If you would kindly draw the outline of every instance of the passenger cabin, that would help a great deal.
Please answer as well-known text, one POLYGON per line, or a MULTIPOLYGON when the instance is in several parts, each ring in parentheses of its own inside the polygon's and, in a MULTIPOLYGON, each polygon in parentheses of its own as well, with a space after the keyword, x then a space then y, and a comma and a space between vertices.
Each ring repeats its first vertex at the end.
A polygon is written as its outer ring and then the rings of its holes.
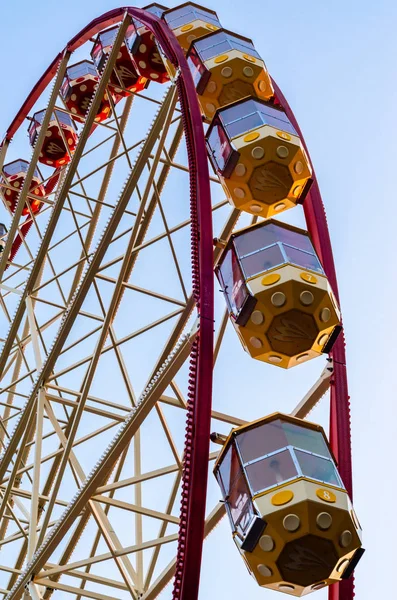
POLYGON ((268 101, 273 97, 274 93, 272 84, 264 62, 256 50, 251 40, 226 30, 220 29, 192 42, 187 55, 187 60, 195 82, 201 109, 207 120, 211 120, 217 109, 237 101, 243 98, 251 96, 268 101))
POLYGON ((252 98, 247 98, 218 110, 207 132, 207 147, 210 159, 221 181, 229 200, 234 207, 252 214, 268 217, 281 212, 303 202, 312 182, 310 164, 298 135, 283 109, 276 107, 269 103, 252 98))
POLYGON ((2 253, 3 252, 6 245, 7 239, 7 235, 8 231, 6 227, 3 223, 0 223, 0 253, 2 253))
POLYGON ((216 274, 225 297, 231 320, 246 351, 254 358, 284 368, 291 367, 330 351, 340 331, 340 312, 329 283, 311 242, 308 232, 274 220, 270 219, 234 233, 222 253, 216 269, 216 274))
MULTIPOLYGON (((70 115, 60 110, 55 110, 51 117, 44 140, 41 152, 38 161, 44 164, 56 168, 61 167, 70 162, 73 153, 76 147, 78 139, 76 131, 76 127, 70 115)), ((28 132, 31 145, 34 147, 39 132, 41 128, 45 113, 45 109, 34 114, 29 127, 28 132)))
POLYGON ((182 48, 187 52, 192 42, 198 38, 200 38, 210 32, 222 28, 216 12, 194 3, 189 2, 168 10, 164 13, 163 18, 173 32, 182 48))
MULTIPOLYGON (((61 95, 69 111, 71 112, 74 119, 79 122, 83 122, 89 109, 97 87, 99 79, 97 71, 93 62, 84 60, 67 68, 66 73, 61 89, 61 95)), ((111 115, 111 106, 109 99, 108 92, 106 91, 102 100, 95 119, 97 123, 107 120, 111 115)))
MULTIPOLYGON (((17 205, 18 198, 24 183, 29 164, 28 162, 22 159, 18 159, 3 166, 3 174, 0 180, 0 193, 4 202, 11 212, 14 213, 17 205)), ((21 215, 25 216, 31 214, 27 205, 28 203, 33 214, 36 213, 42 204, 39 199, 45 196, 45 190, 39 172, 35 169, 30 186, 29 194, 21 215)))
POLYGON ((260 586, 287 593, 299 597, 349 577, 364 552, 361 546, 361 529, 340 475, 323 429, 318 425, 287 415, 276 413, 232 430, 221 451, 214 469, 232 529, 233 539, 251 574, 260 586))
MULTIPOLYGON (((136 70, 141 76, 153 81, 160 83, 164 83, 168 81, 170 77, 167 68, 168 61, 164 61, 161 51, 151 31, 141 22, 133 20, 133 28, 129 28, 129 32, 126 38, 126 46, 133 58, 136 70)), ((160 18, 168 8, 159 4, 154 3, 142 8, 160 18)))
MULTIPOLYGON (((124 97, 129 96, 131 92, 137 93, 146 88, 149 82, 146 78, 140 76, 135 67, 134 63, 125 43, 123 43, 120 48, 110 80, 110 88, 114 94, 116 103, 124 97)), ((105 66, 107 58, 110 53, 118 31, 118 26, 114 26, 98 34, 91 52, 91 56, 98 73, 101 74, 105 66)), ((132 23, 127 30, 126 39, 135 32, 135 28, 132 23)))

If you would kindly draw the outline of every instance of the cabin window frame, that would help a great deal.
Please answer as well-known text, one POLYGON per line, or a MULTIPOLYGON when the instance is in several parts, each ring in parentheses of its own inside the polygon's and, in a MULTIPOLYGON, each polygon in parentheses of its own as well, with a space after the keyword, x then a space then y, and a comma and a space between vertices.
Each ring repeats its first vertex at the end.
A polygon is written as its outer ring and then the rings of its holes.
POLYGON ((316 453, 311 452, 295 446, 289 445, 285 446, 274 451, 251 460, 244 463, 241 454, 238 441, 238 436, 236 436, 236 446, 240 462, 242 468, 251 493, 251 498, 268 490, 278 488, 290 482, 302 477, 307 478, 325 485, 330 485, 339 489, 346 490, 335 463, 333 459, 316 453), (253 489, 246 467, 287 450, 291 457, 297 471, 297 475, 270 486, 265 487, 257 490, 253 489), (337 479, 341 485, 335 485, 327 481, 310 476, 304 473, 297 456, 295 450, 326 460, 334 466, 334 471, 337 479))
POLYGON ((316 253, 307 251, 292 245, 285 242, 278 241, 251 252, 244 255, 239 255, 236 247, 236 254, 246 281, 262 273, 264 273, 285 264, 291 264, 300 268, 310 270, 323 275, 325 274, 320 261, 316 253), (273 265, 267 269, 250 274, 245 270, 242 260, 275 246, 278 246, 283 257, 284 261, 276 265, 273 265), (298 251, 313 257, 317 260, 320 269, 309 268, 291 260, 284 247, 291 248, 298 251))

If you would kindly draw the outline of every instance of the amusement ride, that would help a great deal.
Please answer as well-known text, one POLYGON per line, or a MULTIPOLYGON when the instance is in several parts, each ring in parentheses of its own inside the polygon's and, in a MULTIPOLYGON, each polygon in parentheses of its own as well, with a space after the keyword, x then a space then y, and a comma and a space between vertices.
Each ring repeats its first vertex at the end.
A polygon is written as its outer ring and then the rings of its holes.
POLYGON ((8 219, 0 225, 1 374, 0 463, 0 592, 5 600, 63 598, 152 600, 163 593, 174 600, 198 600, 203 543, 224 516, 229 521, 231 535, 222 543, 233 546, 258 586, 297 597, 328 588, 329 600, 354 600, 353 573, 363 553, 361 527, 353 507, 349 404, 344 341, 332 249, 318 184, 303 137, 292 111, 251 39, 223 28, 215 11, 190 2, 171 9, 155 3, 143 8, 119 7, 92 21, 65 46, 38 81, 9 126, 0 148, 0 194, 8 219), (324 368, 290 412, 281 403, 273 413, 265 408, 273 373, 282 384, 287 369, 307 369, 312 358, 324 368), (249 389, 262 386, 264 399, 252 420, 249 395, 240 398, 238 417, 228 412, 228 397, 222 393, 222 379, 252 368, 261 376, 249 389), (321 426, 306 418, 328 391, 330 399, 329 440, 321 426), (287 221, 292 208, 307 225, 301 228, 287 221))

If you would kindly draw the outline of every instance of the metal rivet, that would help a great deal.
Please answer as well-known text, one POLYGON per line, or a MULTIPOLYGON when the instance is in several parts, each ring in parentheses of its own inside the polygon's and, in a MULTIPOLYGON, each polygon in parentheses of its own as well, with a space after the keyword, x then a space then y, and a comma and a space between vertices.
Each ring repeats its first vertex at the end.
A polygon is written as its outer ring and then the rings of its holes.
POLYGON ((262 564, 259 564, 257 567, 258 572, 263 576, 266 577, 271 577, 273 573, 271 569, 268 567, 262 564))
POLYGON ((263 323, 264 321, 264 316, 262 312, 258 310, 254 310, 251 316, 251 320, 255 325, 259 325, 263 323))
POLYGON ((262 341, 258 338, 253 336, 253 337, 250 338, 250 343, 254 348, 258 349, 262 347, 263 345, 262 341))
POLYGON ((300 296, 300 300, 303 305, 308 306, 312 304, 314 300, 314 296, 313 295, 310 291, 306 290, 305 290, 301 292, 300 296))
POLYGON ((298 197, 302 190, 302 186, 296 186, 293 190, 293 195, 296 197, 298 197))
POLYGON ((271 536, 267 535, 263 535, 260 539, 259 544, 260 547, 263 551, 268 552, 272 551, 274 549, 275 545, 274 541, 271 536))
POLYGON ((294 166, 294 169, 297 174, 301 174, 302 173, 304 169, 304 165, 303 165, 302 161, 297 161, 294 166))
POLYGON ((265 91, 267 86, 265 81, 263 80, 261 80, 258 85, 259 90, 263 92, 264 91, 265 91))
POLYGON ((234 188, 234 195, 238 198, 243 198, 245 197, 245 193, 244 189, 240 188, 236 187, 238 188, 234 188))
POLYGON ((332 516, 328 513, 326 512, 322 512, 317 515, 316 522, 319 529, 323 530, 327 530, 331 527, 332 523, 332 516))
POLYGON ((216 82, 214 81, 210 81, 207 86, 206 92, 207 91, 209 93, 214 93, 216 91, 217 87, 216 82))
POLYGON ((320 589, 326 586, 326 582, 319 582, 321 583, 314 584, 311 589, 316 590, 320 589))
POLYGON ((283 306, 285 304, 286 300, 286 295, 282 292, 275 292, 271 297, 271 301, 274 306, 279 307, 283 306))
POLYGON ((278 146, 276 151, 277 155, 281 158, 287 158, 289 154, 289 149, 285 146, 281 146, 278 146))
POLYGON ((343 571, 346 568, 350 561, 348 560, 350 559, 343 559, 338 565, 336 569, 339 573, 343 571))
POLYGON ((282 362, 282 357, 276 355, 272 355, 268 357, 269 362, 275 363, 273 364, 278 364, 282 362))
POLYGON ((339 543, 341 547, 345 548, 349 546, 351 544, 353 537, 351 531, 347 530, 344 530, 339 539, 339 543))
POLYGON ((232 76, 233 72, 232 68, 228 66, 225 66, 221 71, 221 75, 226 78, 230 78, 232 76))
POLYGON ((293 514, 288 514, 290 515, 285 516, 283 520, 283 525, 286 530, 290 532, 295 532, 300 526, 300 519, 297 515, 293 514))
POLYGON ((331 312, 329 308, 326 307, 322 309, 320 315, 320 320, 325 323, 329 321, 331 317, 331 312))
POLYGON ((284 591, 289 592, 294 590, 296 588, 292 585, 284 584, 279 584, 278 588, 280 591, 284 591))
POLYGON ((235 168, 235 174, 238 176, 244 176, 247 170, 244 164, 239 162, 235 168))
POLYGON ((257 160, 262 159, 265 153, 264 149, 260 146, 255 146, 251 152, 252 157, 257 160))
POLYGON ((254 72, 252 68, 248 66, 247 66, 243 68, 243 74, 247 77, 252 77, 254 74, 254 72))

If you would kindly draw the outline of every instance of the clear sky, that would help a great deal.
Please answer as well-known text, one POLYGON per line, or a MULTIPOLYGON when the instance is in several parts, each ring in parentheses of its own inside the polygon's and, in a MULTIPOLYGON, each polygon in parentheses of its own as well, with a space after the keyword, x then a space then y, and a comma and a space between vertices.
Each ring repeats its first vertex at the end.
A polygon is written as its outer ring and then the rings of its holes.
MULTIPOLYGON (((397 4, 394 0, 333 0, 329 2, 314 0, 267 2, 260 0, 211 0, 209 7, 216 10, 225 28, 250 37, 292 106, 306 139, 317 174, 326 207, 336 263, 346 335, 352 414, 355 496, 354 504, 364 530, 364 542, 367 552, 357 570, 356 597, 360 600, 392 598, 397 527, 393 506, 397 493, 393 456, 396 433, 396 390, 394 342, 397 334, 395 310, 396 281, 394 260, 396 221, 395 192, 397 119, 394 112, 397 101, 397 84, 395 75, 397 4)), ((0 23, 0 55, 2 59, 0 130, 2 134, 31 88, 55 55, 75 33, 93 18, 117 5, 110 0, 54 2, 47 0, 8 2, 2 1, 0 23)), ((277 597, 274 593, 257 588, 234 549, 224 522, 215 532, 205 552, 201 599, 245 598, 255 600, 277 597)), ((279 397, 291 393, 289 379, 278 371, 279 397)), ((253 413, 257 416, 268 411, 257 409, 253 413)), ((317 599, 325 598, 324 592, 318 592, 317 599)), ((5 213, 0 206, 0 221, 5 213)), ((238 415, 246 418, 241 407, 238 415)), ((318 412, 322 420, 326 412, 318 412)))

